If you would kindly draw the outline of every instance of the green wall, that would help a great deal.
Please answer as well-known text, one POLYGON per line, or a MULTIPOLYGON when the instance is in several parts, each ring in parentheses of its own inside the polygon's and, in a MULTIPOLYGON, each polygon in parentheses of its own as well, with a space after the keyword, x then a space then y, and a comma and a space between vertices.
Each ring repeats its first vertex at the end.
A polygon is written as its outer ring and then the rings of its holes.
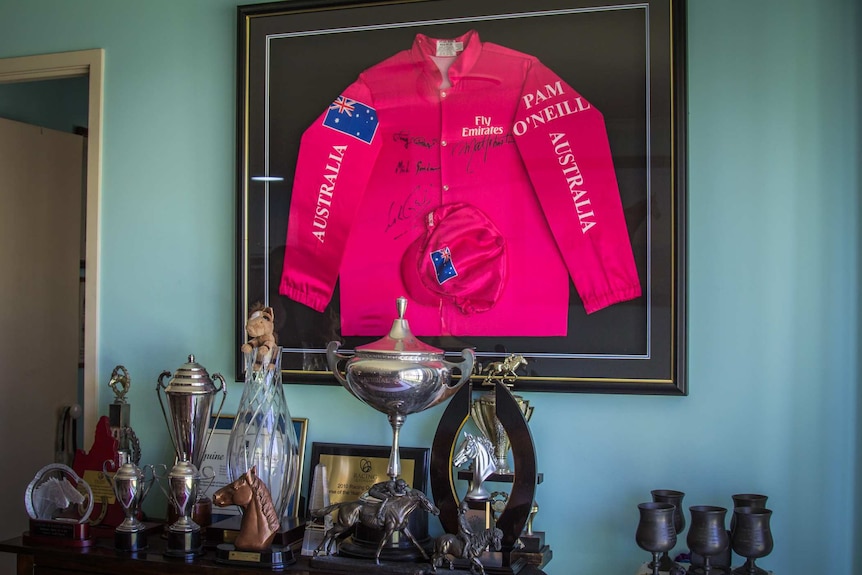
MULTIPOLYGON (((651 488, 674 488, 687 492, 685 503, 730 505, 733 492, 763 492, 770 496, 776 550, 761 564, 783 575, 862 573, 858 524, 859 429, 860 257, 860 8, 854 0, 691 0, 689 7, 689 397, 528 394, 536 409, 532 427, 545 480, 536 494, 541 508, 534 527, 546 531, 555 556, 547 571, 555 575, 633 572, 646 556, 634 543, 638 502, 648 499, 651 488)), ((132 374, 133 425, 142 438, 145 463, 169 461, 168 436, 154 392, 158 372, 176 369, 191 352, 212 372, 233 373, 234 229, 235 0, 78 0, 0 0, 0 57, 94 48, 106 49, 99 370, 102 412, 111 398, 106 383, 113 366, 123 363, 132 374)), ((310 418, 309 441, 389 443, 386 419, 335 387, 286 386, 292 415, 310 418)), ((408 418, 401 444, 428 447, 442 408, 408 418)), ((230 384, 227 412, 236 407, 242 386, 230 384)))

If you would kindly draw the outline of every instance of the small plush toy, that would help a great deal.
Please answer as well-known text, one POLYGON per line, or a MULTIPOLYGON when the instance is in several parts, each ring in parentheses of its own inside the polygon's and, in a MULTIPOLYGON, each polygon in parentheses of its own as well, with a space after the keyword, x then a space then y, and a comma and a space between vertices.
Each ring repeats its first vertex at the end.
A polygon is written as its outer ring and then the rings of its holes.
POLYGON ((241 351, 245 353, 256 351, 253 366, 254 371, 260 370, 264 363, 268 364, 268 369, 274 369, 274 364, 270 362, 271 356, 276 344, 276 339, 274 331, 273 311, 271 307, 264 307, 262 303, 257 303, 252 307, 246 326, 246 330, 249 340, 241 346, 241 351))

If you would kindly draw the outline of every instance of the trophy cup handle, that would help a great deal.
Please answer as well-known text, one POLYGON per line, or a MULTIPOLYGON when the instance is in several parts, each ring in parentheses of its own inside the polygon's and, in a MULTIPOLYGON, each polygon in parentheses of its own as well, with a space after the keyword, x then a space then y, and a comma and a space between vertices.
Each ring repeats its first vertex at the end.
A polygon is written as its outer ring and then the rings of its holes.
POLYGON ((113 480, 113 476, 110 474, 117 471, 118 467, 114 460, 108 459, 103 462, 102 471, 103 469, 103 475, 110 487, 115 496, 116 496, 115 484, 113 480), (109 472, 108 467, 110 463, 114 470, 109 472))
POLYGON ((456 363, 443 360, 444 364, 451 369, 456 368, 460 370, 461 375, 457 383, 453 384, 450 383, 448 387, 454 391, 461 387, 472 375, 475 362, 475 355, 472 349, 466 348, 461 351, 463 359, 460 363, 456 363))
POLYGON ((341 373, 341 372, 338 368, 339 361, 347 361, 351 357, 336 353, 341 343, 337 341, 331 341, 327 346, 326 356, 329 367, 331 371, 340 384, 350 391, 352 392, 345 377, 341 373))
POLYGON ((220 386, 215 389, 215 393, 222 392, 222 398, 217 411, 215 415, 215 419, 209 427, 210 428, 202 447, 202 450, 205 454, 206 449, 219 420, 225 400, 226 400, 227 390, 225 378, 219 373, 212 374, 212 379, 220 381, 220 386))
POLYGON ((163 415, 165 421, 178 459, 180 458, 179 448, 177 446, 179 445, 172 426, 168 418, 162 397, 162 393, 167 389, 167 384, 165 384, 163 380, 167 377, 171 377, 171 372, 166 370, 159 375, 156 388, 157 395, 163 415))
POLYGON ((199 478, 201 481, 199 489, 200 493, 204 493, 209 490, 212 486, 216 478, 216 474, 211 466, 202 466, 199 472, 199 478))
POLYGON ((152 469, 153 479, 154 483, 157 484, 169 502, 174 503, 168 490, 163 486, 163 481, 168 481, 167 475, 168 473, 166 464, 157 464, 148 466, 152 469), (162 468, 162 474, 157 473, 158 468, 162 468))
MULTIPOLYGON (((150 464, 144 466, 141 470, 143 478, 141 490, 141 494, 140 501, 143 502, 152 486, 155 482, 156 478, 155 465, 150 464), (147 469, 151 470, 150 471, 150 476, 147 480, 147 469)), ((158 465, 164 465, 163 463, 158 465)))

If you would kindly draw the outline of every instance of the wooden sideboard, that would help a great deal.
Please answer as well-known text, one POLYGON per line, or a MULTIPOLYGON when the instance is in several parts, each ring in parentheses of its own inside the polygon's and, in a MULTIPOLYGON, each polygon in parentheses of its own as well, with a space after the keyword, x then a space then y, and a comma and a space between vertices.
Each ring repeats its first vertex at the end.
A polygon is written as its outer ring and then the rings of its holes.
MULTIPOLYGON (((167 557, 162 554, 166 543, 160 538, 151 536, 147 550, 133 554, 118 551, 114 549, 112 539, 96 540, 93 545, 83 548, 25 544, 21 537, 0 542, 0 552, 17 554, 17 575, 191 575, 259 575, 268 571, 263 569, 227 566, 216 562, 212 550, 192 561, 167 557)), ((297 561, 279 572, 291 575, 346 575, 348 571, 323 569, 311 566, 308 558, 297 555, 297 561)), ((544 575, 543 571, 536 567, 529 565, 519 571, 519 575, 544 575)), ((363 571, 369 573, 384 573, 384 569, 377 569, 371 561, 363 571)), ((444 567, 437 571, 442 574, 453 572, 444 567)))

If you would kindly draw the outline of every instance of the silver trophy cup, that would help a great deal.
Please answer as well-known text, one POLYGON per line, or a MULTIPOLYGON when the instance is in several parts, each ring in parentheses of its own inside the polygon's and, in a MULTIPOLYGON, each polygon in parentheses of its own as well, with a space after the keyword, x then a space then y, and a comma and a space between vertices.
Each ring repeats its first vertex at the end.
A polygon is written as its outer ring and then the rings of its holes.
POLYGON ((201 527, 190 517, 199 491, 199 474, 197 468, 189 461, 181 459, 172 468, 166 476, 158 476, 160 488, 178 515, 178 519, 168 527, 168 543, 165 554, 171 556, 178 556, 185 557, 202 554, 201 527))
POLYGON ((174 446, 177 462, 186 459, 198 469, 202 466, 206 447, 215 426, 209 427, 215 393, 223 392, 220 404, 215 416, 217 422, 227 394, 226 383, 223 377, 216 372, 211 378, 204 367, 195 362, 194 355, 189 355, 187 363, 178 368, 168 383, 163 380, 171 376, 171 372, 163 371, 159 376, 156 390, 166 423, 174 446), (167 398, 168 406, 167 411, 162 398, 162 391, 167 398), (221 383, 218 388, 213 384, 213 380, 217 380, 221 383), (168 415, 170 411, 170 421, 168 415))
POLYGON ((143 470, 132 462, 130 452, 121 449, 118 453, 118 467, 113 460, 106 460, 103 465, 103 472, 117 501, 124 511, 125 518, 115 529, 115 547, 121 550, 134 551, 146 548, 146 527, 138 518, 140 507, 151 487, 155 478, 153 466, 145 466, 143 470), (116 467, 116 472, 111 475, 108 467, 116 467), (148 467, 151 472, 148 479, 145 471, 148 467))

